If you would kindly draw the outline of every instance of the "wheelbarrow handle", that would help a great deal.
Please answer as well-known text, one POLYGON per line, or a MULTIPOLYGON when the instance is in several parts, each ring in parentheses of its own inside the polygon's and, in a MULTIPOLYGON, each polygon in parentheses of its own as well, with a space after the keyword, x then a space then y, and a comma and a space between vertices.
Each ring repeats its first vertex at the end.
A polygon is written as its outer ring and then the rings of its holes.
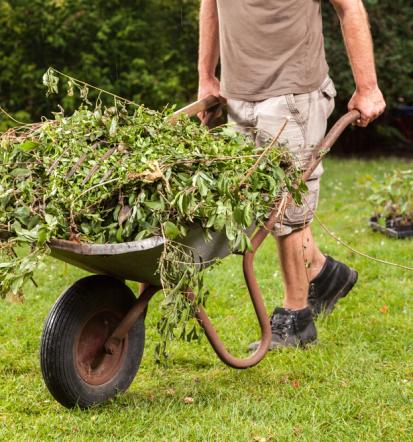
POLYGON ((210 109, 215 106, 219 105, 221 103, 219 99, 220 98, 211 95, 190 104, 181 109, 177 110, 173 115, 175 117, 184 114, 188 115, 190 117, 196 116, 198 113, 206 111, 210 109))

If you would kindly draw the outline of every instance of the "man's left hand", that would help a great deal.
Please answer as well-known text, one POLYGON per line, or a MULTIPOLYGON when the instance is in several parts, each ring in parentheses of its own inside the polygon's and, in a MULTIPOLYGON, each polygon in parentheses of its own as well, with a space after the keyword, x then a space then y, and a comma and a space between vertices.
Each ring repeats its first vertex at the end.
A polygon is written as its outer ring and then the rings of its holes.
POLYGON ((385 109, 386 105, 385 101, 383 97, 382 93, 378 87, 364 91, 356 90, 348 104, 348 110, 350 111, 354 109, 358 110, 361 114, 361 118, 356 121, 356 125, 361 127, 365 127, 383 113, 385 109))

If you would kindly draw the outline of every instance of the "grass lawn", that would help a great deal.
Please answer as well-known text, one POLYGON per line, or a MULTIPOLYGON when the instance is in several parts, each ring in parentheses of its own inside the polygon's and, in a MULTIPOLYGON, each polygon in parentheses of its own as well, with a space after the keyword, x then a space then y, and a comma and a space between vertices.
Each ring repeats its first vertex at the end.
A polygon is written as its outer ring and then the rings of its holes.
MULTIPOLYGON (((0 303, 0 440, 55 440, 227 441, 285 441, 292 440, 315 441, 411 441, 413 424, 413 273, 375 263, 354 255, 323 232, 315 221, 314 230, 323 251, 355 267, 360 273, 359 282, 348 298, 341 301, 332 315, 318 319, 319 344, 305 351, 292 349, 269 354, 260 365, 248 370, 237 371, 224 366, 216 357, 205 338, 200 344, 174 343, 170 348, 170 368, 158 368, 153 360, 160 293, 153 301, 147 320, 147 340, 144 358, 139 372, 129 391, 108 404, 85 411, 65 409, 55 402, 45 387, 40 373, 38 353, 42 324, 50 308, 63 289, 85 273, 50 259, 35 276, 40 288, 27 285, 25 304, 0 303), (194 399, 191 405, 183 401, 188 395, 194 399)), ((365 204, 366 194, 357 184, 359 178, 368 174, 380 176, 391 169, 412 167, 412 163, 399 160, 368 161, 327 159, 319 215, 332 231, 357 248, 371 255, 413 266, 413 240, 394 240, 370 231, 366 224, 371 210, 365 204)), ((235 353, 244 355, 247 344, 258 337, 258 329, 243 283, 240 257, 232 256, 208 274, 208 284, 211 289, 208 310, 221 335, 235 353)), ((270 237, 257 255, 256 268, 269 312, 282 298, 281 278, 273 241, 270 237)))

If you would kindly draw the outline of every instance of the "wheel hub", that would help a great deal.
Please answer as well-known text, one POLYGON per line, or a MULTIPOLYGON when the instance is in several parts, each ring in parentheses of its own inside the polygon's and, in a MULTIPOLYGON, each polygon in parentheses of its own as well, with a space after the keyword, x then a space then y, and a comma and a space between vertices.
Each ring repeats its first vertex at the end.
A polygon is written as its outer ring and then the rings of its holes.
POLYGON ((122 365, 127 352, 127 337, 115 348, 112 354, 108 354, 105 349, 105 343, 122 319, 121 315, 112 311, 102 311, 95 314, 88 320, 84 324, 78 337, 75 342, 74 351, 75 363, 78 374, 86 383, 93 385, 101 385, 111 380, 122 365))

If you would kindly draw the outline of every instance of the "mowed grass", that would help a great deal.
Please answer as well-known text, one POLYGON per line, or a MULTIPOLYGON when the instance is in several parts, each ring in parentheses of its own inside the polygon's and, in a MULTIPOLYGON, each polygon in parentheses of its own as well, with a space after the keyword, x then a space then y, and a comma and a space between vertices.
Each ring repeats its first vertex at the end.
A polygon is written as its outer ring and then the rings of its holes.
MULTIPOLYGON (((177 342, 170 346, 170 367, 165 369, 155 366, 153 355, 157 339, 156 324, 161 293, 153 300, 147 319, 147 337, 145 355, 139 372, 129 391, 107 404, 86 411, 65 409, 53 400, 42 380, 38 354, 43 321, 61 291, 85 273, 50 258, 36 276, 39 288, 27 285, 25 304, 0 303, 0 440, 89 440, 202 441, 372 441, 411 441, 413 425, 413 273, 375 263, 355 255, 337 243, 314 222, 315 234, 323 251, 355 267, 360 275, 358 284, 348 297, 341 301, 332 315, 318 319, 319 344, 307 350, 291 349, 269 354, 260 365, 240 372, 227 367, 219 361, 205 339, 199 344, 177 342), (193 397, 193 404, 184 403, 185 397, 193 397)), ((369 174, 379 176, 392 169, 413 167, 406 161, 385 159, 374 161, 327 159, 318 216, 337 234, 356 248, 374 256, 413 266, 413 240, 392 240, 370 230, 366 224, 371 210, 366 203, 367 192, 358 187, 358 178, 369 174)), ((207 276, 211 294, 207 310, 225 342, 236 354, 245 356, 247 343, 258 338, 258 329, 242 277, 240 257, 228 257, 207 276)), ((257 256, 256 269, 268 310, 282 301, 282 286, 274 241, 269 237, 257 256)))

